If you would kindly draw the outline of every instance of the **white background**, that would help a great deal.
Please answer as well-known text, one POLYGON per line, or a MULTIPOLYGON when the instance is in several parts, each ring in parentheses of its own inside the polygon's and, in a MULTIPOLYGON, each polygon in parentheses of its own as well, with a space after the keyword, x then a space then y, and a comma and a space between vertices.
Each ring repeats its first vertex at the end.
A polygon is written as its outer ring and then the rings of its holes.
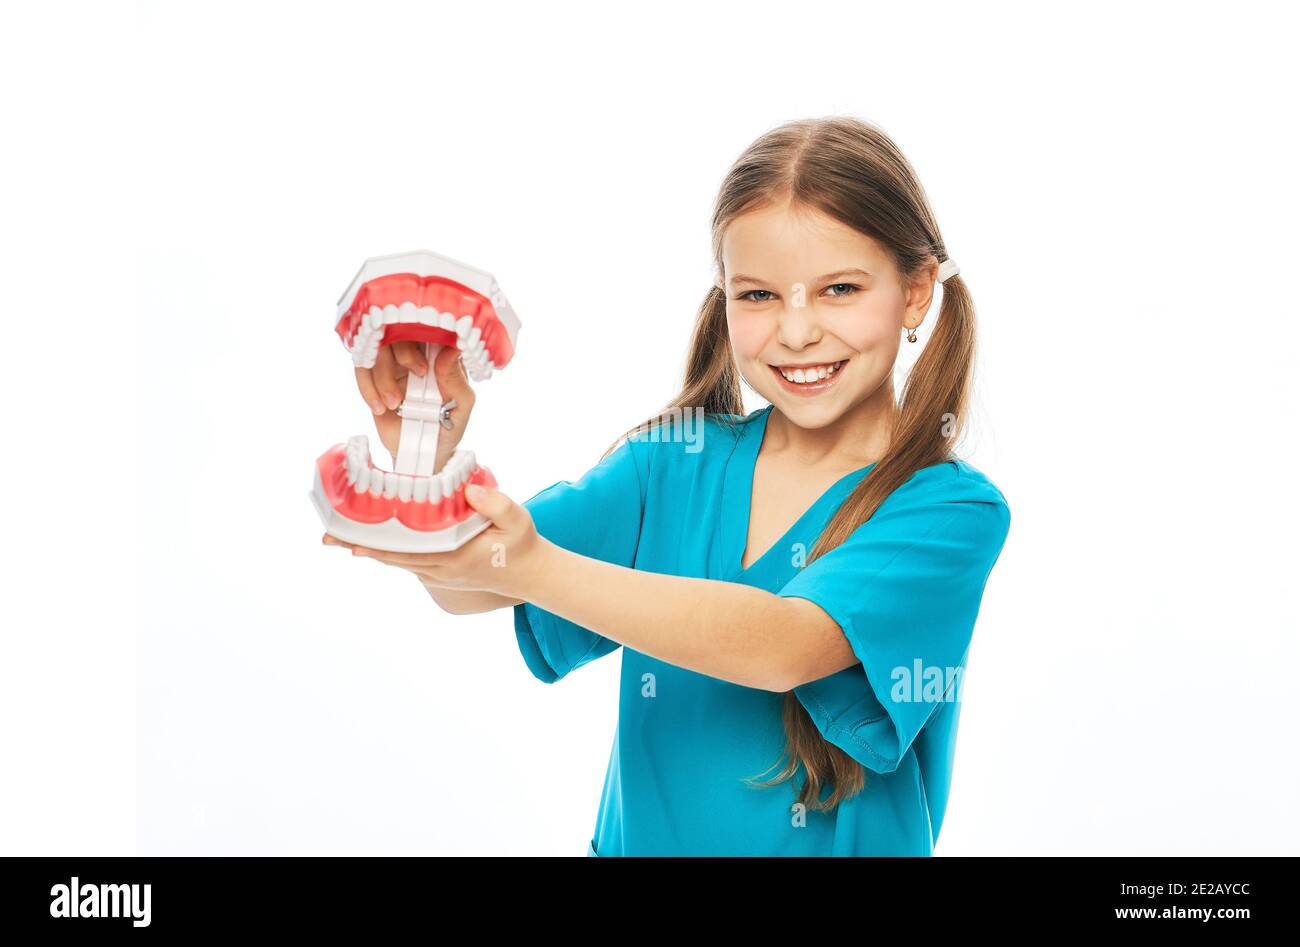
POLYGON ((313 459, 328 445, 371 428, 331 322, 333 303, 365 256, 427 246, 494 271, 523 320, 518 360, 483 386, 466 442, 517 500, 588 470, 611 440, 676 393, 693 316, 712 276, 707 229, 713 194, 731 160, 759 133, 787 119, 848 113, 882 125, 915 164, 980 312, 979 400, 963 453, 1009 497, 1013 528, 985 596, 970 658, 953 787, 937 854, 1299 854, 1295 480, 1296 157, 1290 20, 1281 4, 863 4, 247 4, 223 2, 47 8, 43 23, 6 14, 5 262, 11 332, 5 391, 8 544, 0 689, 0 854, 584 854, 615 729, 617 654, 548 687, 526 672, 508 614, 444 616, 410 575, 327 548, 307 496, 313 459))

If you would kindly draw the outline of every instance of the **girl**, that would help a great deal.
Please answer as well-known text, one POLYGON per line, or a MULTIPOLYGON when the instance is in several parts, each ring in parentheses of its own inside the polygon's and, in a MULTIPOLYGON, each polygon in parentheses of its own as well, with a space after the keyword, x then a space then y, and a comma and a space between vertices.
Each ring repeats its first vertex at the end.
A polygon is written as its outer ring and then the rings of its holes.
MULTIPOLYGON (((356 547, 352 551, 412 571, 446 612, 462 615, 512 606, 519 647, 530 671, 547 683, 623 646, 618 728, 589 855, 930 855, 941 827, 950 784, 963 671, 983 590, 1009 529, 1008 503, 989 478, 950 452, 965 417, 974 348, 974 309, 911 166, 885 133, 856 119, 834 118, 790 123, 763 135, 740 156, 723 183, 712 221, 717 277, 697 316, 683 389, 660 418, 632 430, 581 480, 557 482, 520 506, 498 491, 476 487, 468 500, 494 525, 455 552, 412 556, 356 547), (939 318, 899 397, 891 381, 903 333, 914 344, 938 282, 944 283, 939 318), (740 379, 771 404, 743 415, 740 379)), ((396 450, 397 407, 408 371, 428 371, 416 345, 397 345, 357 379, 390 452, 396 450)), ((443 454, 454 449, 473 403, 468 381, 449 347, 433 364, 443 398, 459 402, 443 454)))

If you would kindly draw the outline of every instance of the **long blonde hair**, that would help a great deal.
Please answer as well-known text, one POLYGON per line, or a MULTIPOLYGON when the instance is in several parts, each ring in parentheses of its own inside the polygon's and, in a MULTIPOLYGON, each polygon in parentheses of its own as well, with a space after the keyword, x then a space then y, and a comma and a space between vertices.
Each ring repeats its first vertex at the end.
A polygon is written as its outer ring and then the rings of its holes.
MULTIPOLYGON (((733 219, 754 208, 786 199, 817 209, 881 243, 905 279, 916 274, 932 255, 941 262, 948 256, 928 200, 909 162, 886 133, 868 123, 845 116, 789 122, 764 134, 741 154, 723 180, 712 218, 712 249, 720 273, 722 236, 733 219)), ((952 459, 950 450, 965 423, 975 348, 975 314, 973 302, 959 275, 944 281, 940 314, 925 346, 903 386, 889 447, 858 485, 840 505, 805 560, 809 563, 837 547, 872 516, 887 496, 920 469, 952 459)), ((708 291, 696 317, 681 391, 659 414, 670 417, 674 409, 700 408, 722 420, 744 414, 740 375, 730 348, 724 290, 715 285, 708 291)), ((864 790, 866 769, 838 747, 824 739, 793 691, 784 694, 783 723, 787 739, 781 771, 760 786, 770 787, 793 779, 801 767, 807 776, 797 798, 807 809, 827 811, 864 790), (832 790, 825 800, 820 799, 824 786, 832 790)), ((624 433, 623 438, 652 428, 660 422, 654 417, 624 433)))

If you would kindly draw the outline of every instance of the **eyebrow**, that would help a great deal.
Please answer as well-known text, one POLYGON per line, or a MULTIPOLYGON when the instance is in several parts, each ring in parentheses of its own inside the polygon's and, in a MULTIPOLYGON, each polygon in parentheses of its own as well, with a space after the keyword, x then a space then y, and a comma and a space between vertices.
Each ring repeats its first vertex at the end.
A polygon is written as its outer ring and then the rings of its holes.
MULTIPOLYGON (((813 282, 818 283, 826 282, 847 276, 855 276, 872 278, 873 274, 861 268, 849 268, 830 273, 816 278, 813 282)), ((738 274, 729 278, 728 282, 735 284, 745 283, 762 285, 766 281, 750 276, 738 274)))

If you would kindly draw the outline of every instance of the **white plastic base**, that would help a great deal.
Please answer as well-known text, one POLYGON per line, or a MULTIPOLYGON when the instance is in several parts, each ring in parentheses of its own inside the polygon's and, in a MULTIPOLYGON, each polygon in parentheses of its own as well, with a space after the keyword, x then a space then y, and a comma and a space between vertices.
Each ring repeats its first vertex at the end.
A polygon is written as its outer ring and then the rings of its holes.
POLYGON ((431 532, 410 529, 395 518, 376 524, 359 523, 346 518, 333 509, 326 495, 317 470, 310 498, 328 534, 345 542, 388 551, 414 553, 446 552, 457 549, 491 525, 489 520, 477 513, 447 529, 431 532))

